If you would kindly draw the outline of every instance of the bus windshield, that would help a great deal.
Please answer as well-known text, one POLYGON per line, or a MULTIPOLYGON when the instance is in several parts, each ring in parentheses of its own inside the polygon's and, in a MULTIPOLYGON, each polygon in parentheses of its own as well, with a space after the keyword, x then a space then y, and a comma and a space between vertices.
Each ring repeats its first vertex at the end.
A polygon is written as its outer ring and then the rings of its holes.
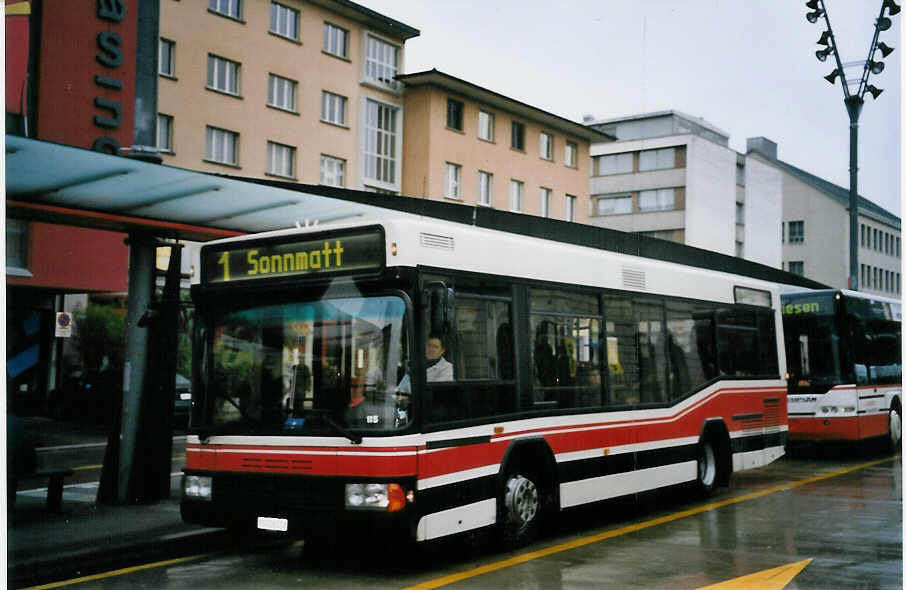
POLYGON ((340 434, 356 440, 355 431, 389 431, 405 427, 410 422, 408 380, 403 380, 408 367, 407 318, 405 301, 397 296, 331 298, 319 301, 286 303, 249 307, 219 315, 211 327, 205 346, 210 358, 201 361, 209 367, 203 387, 207 398, 200 433, 340 434))
POLYGON ((786 353, 788 366, 790 391, 807 391, 826 390, 841 382, 843 371, 840 352, 840 336, 836 328, 834 314, 822 312, 833 310, 833 301, 821 302, 821 313, 816 302, 811 309, 808 303, 794 309, 806 309, 806 312, 789 313, 794 308, 788 305, 784 312, 784 329, 786 353))

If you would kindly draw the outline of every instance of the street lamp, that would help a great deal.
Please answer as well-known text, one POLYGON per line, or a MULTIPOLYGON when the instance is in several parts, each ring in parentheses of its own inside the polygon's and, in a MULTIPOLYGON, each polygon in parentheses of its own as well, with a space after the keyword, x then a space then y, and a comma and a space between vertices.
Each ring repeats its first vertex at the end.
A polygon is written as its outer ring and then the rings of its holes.
POLYGON ((816 58, 823 63, 831 53, 835 57, 836 68, 824 78, 833 85, 840 76, 844 94, 844 101, 850 121, 850 181, 849 200, 850 222, 850 252, 849 289, 859 290, 858 259, 858 200, 857 185, 858 157, 857 153, 858 139, 858 119, 864 103, 863 96, 867 91, 875 101, 884 90, 867 83, 870 74, 880 74, 884 69, 884 62, 875 60, 875 50, 880 50, 882 58, 886 58, 894 49, 882 42, 878 42, 879 32, 888 30, 892 24, 890 17, 899 13, 901 9, 893 0, 882 0, 880 13, 875 22, 875 28, 867 59, 863 62, 855 62, 862 65, 862 75, 858 80, 846 78, 843 63, 840 58, 824 0, 809 0, 805 6, 811 11, 806 14, 806 19, 811 23, 815 23, 823 16, 827 28, 816 43, 826 47, 815 52, 816 58), (850 92, 850 84, 859 83, 855 92, 850 92))

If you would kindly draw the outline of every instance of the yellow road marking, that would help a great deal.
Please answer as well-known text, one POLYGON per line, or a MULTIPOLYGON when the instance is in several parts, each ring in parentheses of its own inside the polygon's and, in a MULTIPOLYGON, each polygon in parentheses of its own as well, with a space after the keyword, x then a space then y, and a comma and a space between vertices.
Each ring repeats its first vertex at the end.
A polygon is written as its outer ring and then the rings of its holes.
POLYGON ((708 504, 619 528, 516 556, 507 559, 421 583, 407 588, 404 590, 428 590, 440 587, 544 557, 663 524, 726 506, 758 498, 781 491, 792 489, 883 463, 895 460, 899 455, 836 470, 832 472, 778 485, 725 500, 708 504))
POLYGON ((70 579, 27 588, 26 590, 43 590, 81 583, 89 581, 118 576, 143 570, 183 563, 207 557, 212 554, 201 554, 192 556, 177 558, 136 566, 70 579))
POLYGON ((781 566, 764 570, 722 582, 698 588, 697 590, 783 590, 813 559, 808 559, 802 561, 791 563, 781 566))

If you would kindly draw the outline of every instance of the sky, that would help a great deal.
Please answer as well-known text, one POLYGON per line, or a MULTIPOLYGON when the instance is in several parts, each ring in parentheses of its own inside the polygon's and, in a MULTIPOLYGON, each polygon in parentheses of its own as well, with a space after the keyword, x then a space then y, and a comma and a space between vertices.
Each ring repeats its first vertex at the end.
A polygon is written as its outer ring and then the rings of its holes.
MULTIPOLYGON (((730 135, 729 147, 744 154, 747 138, 763 136, 777 143, 779 159, 844 187, 849 188, 849 121, 840 80, 833 86, 823 78, 835 68, 832 56, 822 64, 816 57, 817 41, 825 29, 823 17, 814 24, 807 22, 805 0, 563 0, 558 2, 535 0, 359 0, 361 4, 422 31, 420 36, 406 42, 404 73, 435 69, 579 123, 588 114, 599 120, 672 109, 703 119, 730 135)), ((869 83, 885 91, 874 101, 868 93, 859 120, 859 193, 899 216, 901 209, 901 32, 903 12, 893 18, 893 26, 878 37, 896 50, 886 58, 884 72, 869 77, 869 83)), ((842 61, 865 63, 882 0, 824 0, 842 61)), ((847 69, 847 78, 859 80, 862 64, 847 69)))

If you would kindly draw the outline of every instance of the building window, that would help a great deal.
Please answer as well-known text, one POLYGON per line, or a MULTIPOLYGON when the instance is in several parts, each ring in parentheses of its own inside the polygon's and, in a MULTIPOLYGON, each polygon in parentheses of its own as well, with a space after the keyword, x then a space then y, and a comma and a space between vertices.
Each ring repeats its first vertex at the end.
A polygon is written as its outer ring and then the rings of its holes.
POLYGON ((447 102, 447 128, 459 131, 463 131, 463 116, 464 106, 462 102, 448 97, 447 102))
POLYGON ((295 178, 295 169, 294 165, 296 149, 294 147, 274 142, 267 141, 267 173, 273 175, 289 178, 295 178))
POLYGON ((633 153, 622 153, 618 154, 600 156, 596 157, 597 165, 597 175, 602 176, 627 173, 633 172, 633 153))
POLYGON ((647 150, 640 152, 639 165, 639 171, 644 171, 675 168, 675 148, 663 148, 665 149, 647 150))
POLYGON ((397 149, 398 133, 398 108, 371 100, 367 98, 366 105, 364 163, 364 177, 391 184, 396 184, 397 149))
POLYGON ((878 245, 879 241, 878 236, 879 233, 877 229, 873 229, 873 248, 874 250, 878 250, 878 245))
POLYGON ((297 89, 297 82, 274 74, 269 74, 268 95, 268 105, 280 109, 292 112, 297 112, 297 107, 296 95, 297 89))
POLYGON ((375 37, 368 35, 366 39, 365 76, 367 80, 387 88, 396 89, 398 84, 394 78, 397 74, 399 59, 399 47, 375 37))
POLYGON ((8 275, 10 268, 21 269, 27 269, 28 263, 28 222, 20 219, 15 219, 7 217, 5 222, 6 244, 6 266, 8 275))
POLYGON ((478 171, 478 194, 477 203, 481 205, 492 206, 492 190, 493 174, 483 171, 478 171))
POLYGON ((673 210, 675 207, 675 190, 672 188, 649 190, 640 191, 639 195, 638 208, 640 212, 673 210))
POLYGON ((461 165, 447 162, 445 168, 445 179, 444 196, 448 198, 457 199, 461 199, 461 165))
POLYGON ((539 210, 540 216, 548 218, 551 217, 551 212, 552 190, 545 187, 540 187, 539 192, 539 210))
POLYGON ((745 225, 745 208, 744 203, 737 202, 735 205, 736 219, 736 225, 745 225))
POLYGON ((238 164, 238 142, 239 134, 234 132, 210 126, 206 126, 206 152, 205 159, 211 162, 235 166, 238 164))
POLYGON ((864 247, 866 241, 865 237, 866 233, 866 227, 863 223, 860 226, 860 246, 864 247))
POLYGON ((330 186, 341 187, 345 187, 345 167, 346 161, 343 159, 322 155, 320 162, 320 184, 330 186))
POLYGON ((802 276, 804 276, 804 261, 790 261, 788 264, 788 269, 790 273, 802 276))
POLYGON ((632 199, 631 195, 598 198, 596 202, 596 215, 602 216, 632 213, 632 199))
POLYGON ((900 247, 900 237, 896 237, 895 240, 895 254, 897 258, 900 258, 901 254, 900 247))
POLYGON ((901 277, 900 273, 896 273, 896 293, 900 294, 901 290, 901 277))
POLYGON ((890 234, 889 234, 885 232, 884 235, 884 253, 888 255, 890 254, 890 234))
POLYGON ((740 241, 736 241, 735 243, 735 247, 736 257, 741 258, 745 257, 744 256, 744 243, 740 241))
POLYGON ((544 132, 540 132, 539 137, 539 157, 546 160, 553 160, 553 137, 551 134, 544 132))
POLYGON ((516 121, 513 121, 511 125, 511 148, 521 151, 525 151, 525 124, 516 121))
POLYGON ((484 111, 479 111, 478 124, 478 138, 492 143, 494 140, 494 114, 484 111))
POLYGON ((565 213, 564 217, 565 221, 574 222, 576 221, 576 202, 577 200, 576 196, 571 195, 567 194, 565 197, 565 213))
POLYGON ((575 142, 567 141, 565 145, 564 162, 566 166, 573 168, 577 168, 578 151, 578 147, 575 142))
POLYGON ((789 221, 789 243, 802 243, 804 240, 804 221, 789 221))
POLYGON ((348 60, 348 36, 349 34, 347 30, 325 21, 323 33, 323 51, 328 54, 348 60))
POLYGON ((524 183, 521 181, 515 180, 511 180, 510 185, 510 210, 516 212, 521 212, 522 210, 524 183))
POLYGON ((157 133, 156 146, 159 151, 167 153, 173 153, 173 117, 165 114, 158 114, 157 119, 157 133))
POLYGON ((785 222, 781 222, 781 243, 784 243, 785 241, 785 222))
POLYGON ((745 168, 743 164, 737 163, 736 168, 736 185, 745 187, 745 168))
POLYGON ((217 56, 210 54, 208 55, 207 86, 210 89, 234 95, 239 95, 239 78, 240 64, 236 62, 217 56))
POLYGON ((175 77, 175 42, 173 41, 161 38, 159 41, 159 74, 164 76, 171 77, 175 77))
POLYGON ((299 11, 275 2, 271 2, 270 28, 270 32, 289 39, 299 41, 299 11))
POLYGON ((342 126, 346 126, 347 98, 327 91, 322 91, 321 121, 322 121, 342 126))
POLYGON ((241 0, 209 0, 209 10, 216 13, 236 19, 241 19, 241 0))

